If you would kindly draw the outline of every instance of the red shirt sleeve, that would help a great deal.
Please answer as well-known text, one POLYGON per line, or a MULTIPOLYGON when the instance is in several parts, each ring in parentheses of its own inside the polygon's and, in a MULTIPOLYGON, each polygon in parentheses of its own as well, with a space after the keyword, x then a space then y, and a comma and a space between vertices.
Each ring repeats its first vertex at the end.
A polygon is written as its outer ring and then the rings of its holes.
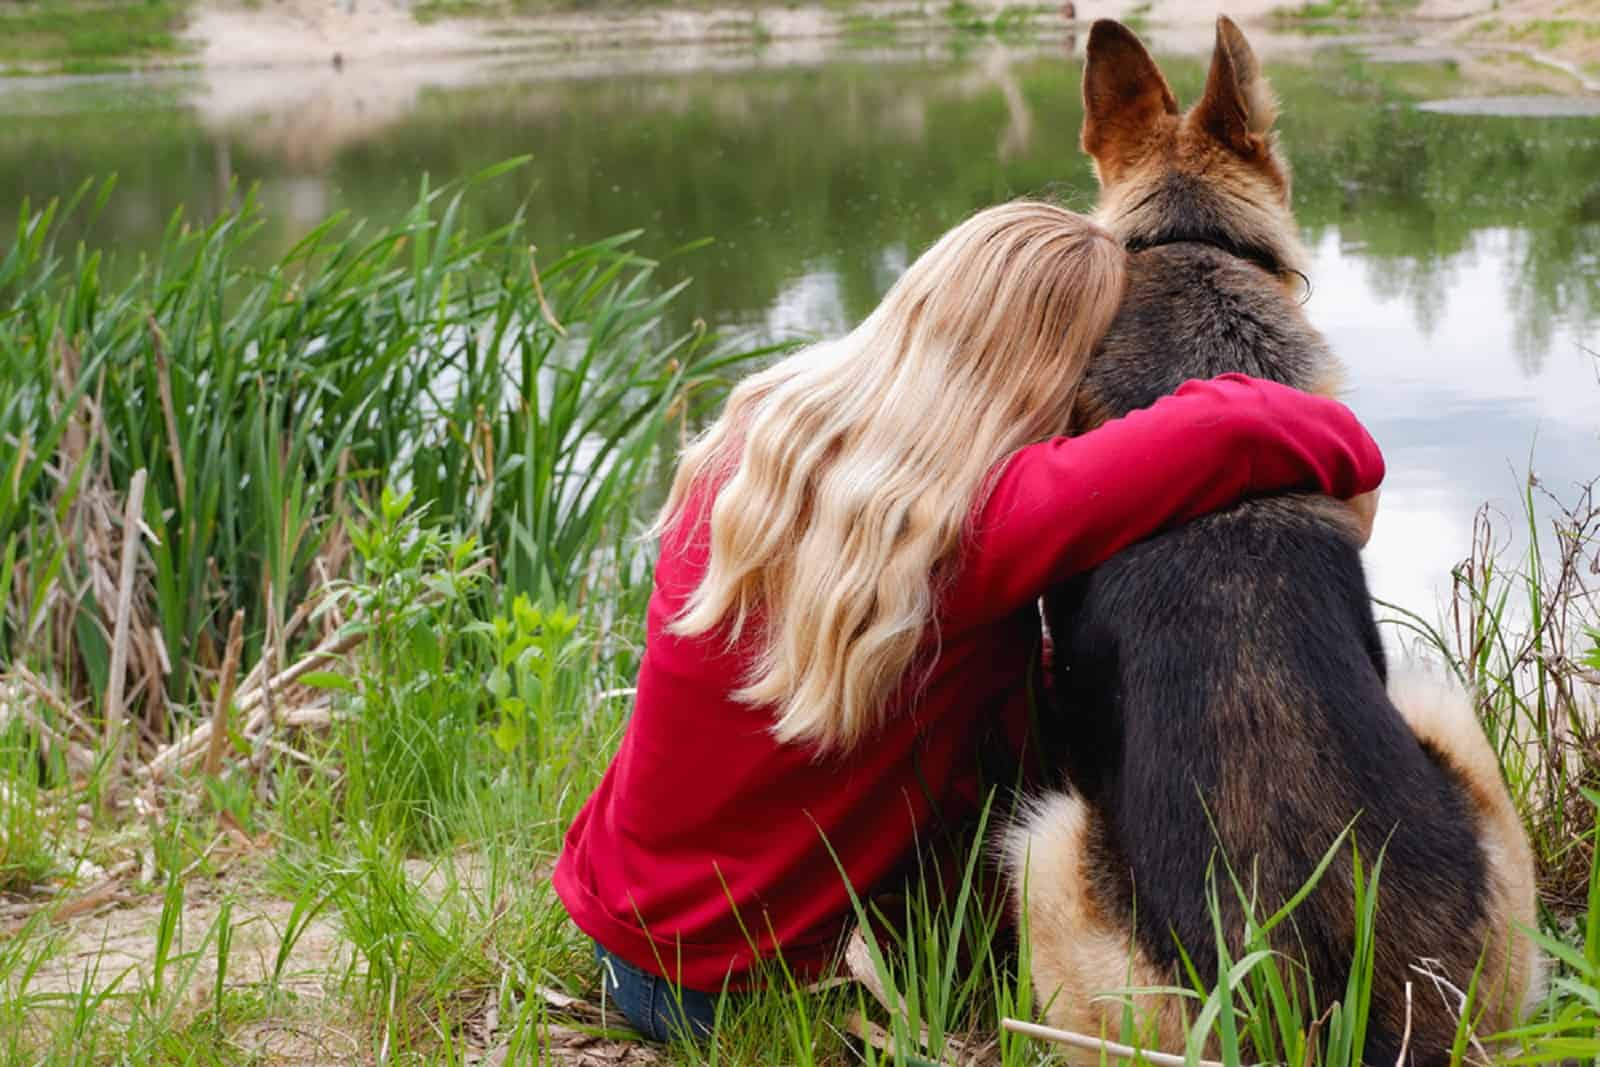
POLYGON ((993 621, 1021 608, 1057 580, 1098 565, 1123 548, 1162 529, 1227 506, 1249 495, 1304 488, 1344 499, 1375 489, 1384 477, 1383 459, 1375 442, 1344 404, 1238 374, 1209 380, 1187 382, 1171 396, 1075 438, 1056 438, 1019 450, 1008 459, 969 529, 962 559, 943 601, 942 622, 955 626, 993 621))

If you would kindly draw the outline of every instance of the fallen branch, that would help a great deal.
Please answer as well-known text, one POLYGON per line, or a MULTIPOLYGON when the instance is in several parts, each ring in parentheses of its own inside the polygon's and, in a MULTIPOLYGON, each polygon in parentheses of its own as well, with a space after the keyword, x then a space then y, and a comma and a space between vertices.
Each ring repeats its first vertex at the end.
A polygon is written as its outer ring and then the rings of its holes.
POLYGON ((1404 1030, 1399 1053, 1396 1062, 1396 1067, 1405 1067, 1407 1062, 1413 1027, 1413 982, 1407 981, 1405 987, 1405 996, 1406 1006, 1404 1030))
MULTIPOLYGON (((1138 1049, 1112 1041, 1023 1021, 1008 1017, 1001 1020, 1002 1030, 1103 1055, 1109 1058, 1138 1059, 1163 1067, 1184 1067, 1189 1061, 1184 1056, 1145 1049, 1138 1049)), ((1193 1063, 1198 1067, 1225 1067, 1220 1062, 1197 1058, 1193 1063)))
MULTIPOLYGON (((306 674, 356 647, 364 638, 363 633, 343 634, 325 642, 286 670, 268 679, 258 680, 249 692, 240 692, 234 702, 238 711, 249 716, 240 732, 245 736, 252 737, 266 725, 268 714, 262 690, 268 687, 280 691, 306 674)), ((141 775, 156 782, 179 766, 190 766, 208 745, 214 728, 212 719, 201 723, 157 753, 140 771, 141 775)))
POLYGON ((131 872, 137 865, 133 860, 125 860, 107 871, 106 876, 83 893, 58 905, 50 914, 51 922, 62 922, 97 909, 115 898, 125 875, 131 872))
MULTIPOLYGON (((269 633, 262 658, 237 687, 232 702, 234 711, 245 719, 238 729, 239 736, 251 742, 258 754, 266 750, 264 732, 270 726, 303 728, 325 726, 333 720, 325 697, 303 701, 296 707, 282 707, 283 692, 310 672, 327 667, 331 661, 350 652, 366 640, 366 631, 357 629, 330 636, 287 668, 274 674, 273 635, 269 633)), ((217 733, 217 713, 159 750, 137 772, 148 783, 156 783, 177 769, 190 770, 205 754, 217 733)), ((311 600, 298 607, 283 630, 290 631, 302 625, 312 613, 311 600)), ((488 568, 488 561, 482 559, 461 572, 469 574, 488 568)), ((437 600, 437 594, 429 592, 422 597, 425 603, 437 600)))

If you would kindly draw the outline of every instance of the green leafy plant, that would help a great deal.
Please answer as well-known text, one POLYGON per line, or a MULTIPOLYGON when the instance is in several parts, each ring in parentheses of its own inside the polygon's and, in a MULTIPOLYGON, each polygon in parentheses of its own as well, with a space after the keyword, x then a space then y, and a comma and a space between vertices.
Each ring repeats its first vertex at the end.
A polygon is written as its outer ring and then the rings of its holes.
POLYGON ((496 665, 486 687, 496 703, 499 717, 491 735, 496 747, 506 755, 516 754, 527 742, 531 731, 534 739, 530 756, 536 765, 547 762, 554 747, 558 711, 571 697, 571 666, 574 657, 582 653, 584 642, 578 634, 578 618, 560 606, 540 610, 523 594, 515 596, 510 615, 497 615, 489 626, 496 648, 496 665))
POLYGON ((348 535, 359 560, 357 577, 335 585, 327 607, 349 613, 343 632, 364 638, 352 660, 353 678, 325 672, 312 678, 313 683, 344 692, 351 699, 339 747, 346 775, 347 814, 416 847, 437 846, 449 838, 447 811, 451 803, 471 790, 477 767, 475 737, 481 698, 475 644, 460 637, 471 625, 471 601, 485 579, 473 538, 446 535, 422 525, 420 511, 411 510, 412 496, 385 488, 376 509, 357 503, 365 519, 348 523, 348 535))

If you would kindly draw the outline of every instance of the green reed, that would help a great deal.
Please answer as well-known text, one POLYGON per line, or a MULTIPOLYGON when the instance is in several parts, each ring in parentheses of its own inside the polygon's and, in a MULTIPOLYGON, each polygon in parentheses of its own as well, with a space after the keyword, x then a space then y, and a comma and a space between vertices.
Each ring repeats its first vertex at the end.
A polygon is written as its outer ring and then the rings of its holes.
POLYGON ((701 390, 745 354, 722 349, 702 332, 666 337, 660 316, 680 290, 655 284, 655 264, 630 253, 628 235, 579 248, 538 265, 520 213, 484 233, 461 226, 463 200, 515 162, 440 189, 424 184, 412 211, 388 227, 333 217, 264 267, 250 257, 261 210, 250 193, 236 209, 204 225, 175 214, 155 252, 132 266, 56 242, 64 215, 93 213, 112 192, 108 185, 21 215, 20 238, 0 268, 0 436, 14 455, 0 484, 1 656, 47 667, 76 694, 98 696, 107 685, 112 608, 103 593, 118 577, 113 541, 121 503, 137 470, 148 471, 141 518, 151 534, 135 597, 169 666, 163 696, 176 706, 197 698, 201 676, 215 667, 234 608, 245 611, 246 663, 349 555, 341 524, 383 484, 411 493, 433 521, 478 536, 513 590, 571 601, 638 588, 638 505, 670 423, 689 419, 701 390))

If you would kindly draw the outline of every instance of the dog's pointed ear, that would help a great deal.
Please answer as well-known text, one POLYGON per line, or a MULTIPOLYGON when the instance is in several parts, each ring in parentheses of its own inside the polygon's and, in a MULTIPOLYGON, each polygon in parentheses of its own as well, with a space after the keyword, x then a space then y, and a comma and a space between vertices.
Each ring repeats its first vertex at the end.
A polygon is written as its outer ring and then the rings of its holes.
POLYGON ((1090 29, 1083 83, 1084 119, 1081 136, 1081 147, 1101 165, 1104 178, 1106 164, 1134 158, 1162 116, 1177 116, 1177 101, 1161 71, 1138 38, 1127 28, 1113 20, 1097 20, 1090 29))
POLYGON ((1270 129, 1278 114, 1277 101, 1261 70, 1255 54, 1237 25, 1225 15, 1217 18, 1214 54, 1204 93, 1194 110, 1194 120, 1213 137, 1238 153, 1250 155, 1262 147, 1261 136, 1270 129))

